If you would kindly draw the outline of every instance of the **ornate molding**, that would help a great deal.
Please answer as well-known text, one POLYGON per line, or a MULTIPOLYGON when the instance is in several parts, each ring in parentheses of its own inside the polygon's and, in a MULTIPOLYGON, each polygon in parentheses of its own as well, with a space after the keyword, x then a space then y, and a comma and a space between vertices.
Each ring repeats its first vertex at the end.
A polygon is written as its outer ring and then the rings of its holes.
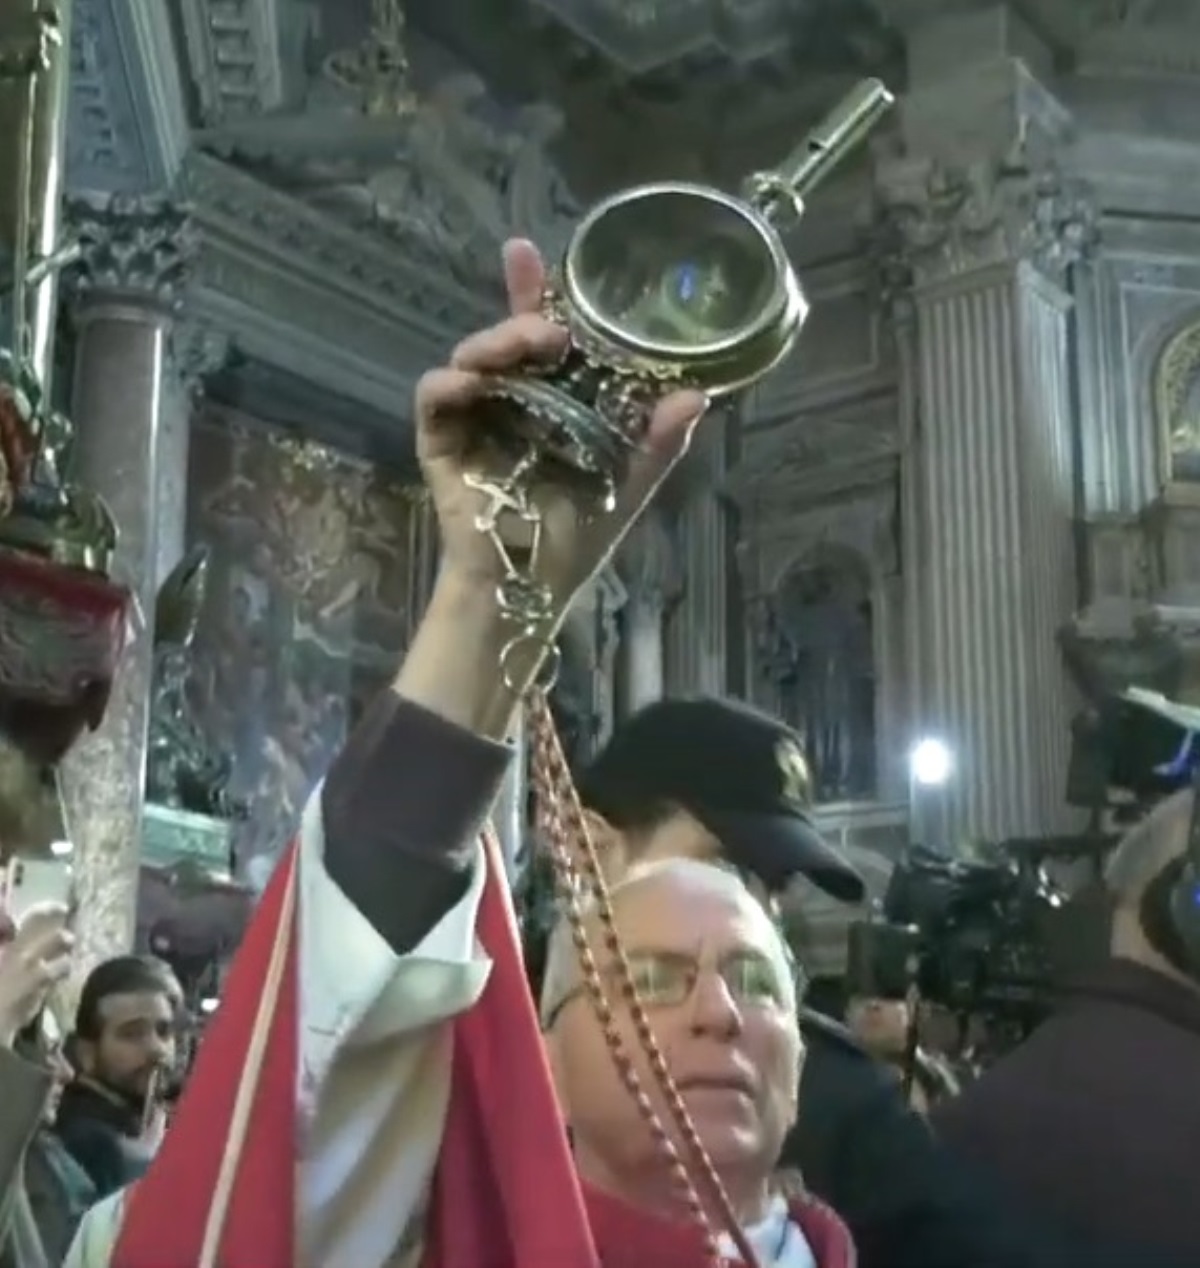
POLYGON ((142 130, 113 7, 114 0, 76 0, 71 29, 71 68, 69 88, 69 123, 66 142, 67 181, 70 188, 136 191, 152 187, 156 175, 145 153, 142 130))
POLYGON ((422 259, 350 227, 214 157, 193 152, 185 166, 184 183, 200 238, 197 274, 188 310, 228 334, 242 354, 373 409, 390 420, 394 447, 397 421, 408 417, 413 380, 466 331, 495 319, 495 302, 422 259))
POLYGON ((180 7, 187 57, 200 106, 200 123, 208 126, 277 109, 283 100, 283 72, 279 51, 278 31, 279 27, 278 0, 181 0, 180 7))
POLYGON ((117 194, 73 199, 69 213, 83 250, 82 263, 73 280, 77 296, 85 301, 92 299, 130 299, 175 311, 180 307, 189 278, 196 245, 195 232, 186 210, 165 198, 117 194))
POLYGON ((769 516, 772 520, 803 512, 816 501, 846 492, 849 488, 878 483, 896 470, 900 444, 895 428, 883 420, 894 416, 894 408, 889 407, 854 420, 825 416, 801 416, 784 425, 771 428, 766 435, 749 430, 742 439, 743 457, 726 475, 718 491, 735 502, 744 515, 769 516))
POLYGON ((1025 260, 1052 277, 1059 277, 1091 249, 1097 234, 1095 209, 1081 183, 1071 182, 1052 161, 1034 168, 1019 156, 1000 160, 984 159, 956 167, 920 155, 883 159, 877 170, 879 237, 885 245, 882 254, 890 254, 918 284, 993 265, 1025 260))
POLYGON ((130 92, 141 123, 140 138, 151 189, 171 187, 190 145, 191 135, 181 64, 181 52, 175 34, 171 6, 160 0, 118 0, 112 12, 130 92))
POLYGON ((206 380, 226 366, 232 351, 232 342, 228 334, 203 321, 189 319, 176 324, 172 330, 170 347, 172 360, 180 385, 187 396, 194 401, 203 395, 206 380))

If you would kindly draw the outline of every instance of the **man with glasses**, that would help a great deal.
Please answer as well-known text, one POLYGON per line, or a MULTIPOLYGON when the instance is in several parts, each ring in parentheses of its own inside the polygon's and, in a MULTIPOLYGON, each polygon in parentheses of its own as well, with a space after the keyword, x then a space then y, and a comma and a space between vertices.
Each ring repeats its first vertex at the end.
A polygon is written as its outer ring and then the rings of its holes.
MULTIPOLYGON (((761 905, 734 874, 708 864, 678 858, 634 865, 611 891, 615 919, 635 985, 685 1107, 759 1264, 784 1268, 832 1268, 853 1263, 849 1234, 827 1207, 787 1185, 775 1170, 784 1137, 795 1121, 803 1047, 798 1028, 795 981, 783 939, 761 905)), ((564 920, 550 936, 541 1018, 551 1067, 597 1239, 603 1247, 626 1245, 625 1259, 606 1263, 694 1265, 705 1261, 699 1250, 689 1258, 672 1253, 671 1222, 678 1218, 680 1193, 644 1113, 613 1057, 611 1040, 581 977, 571 926, 564 920), (627 1238, 608 1231, 620 1227, 622 1204, 661 1215, 664 1225, 645 1225, 627 1238)), ((661 1123, 673 1137, 670 1113, 649 1066, 623 995, 623 980, 593 910, 584 917, 606 998, 611 1002, 611 1025, 661 1123)), ((725 1215, 701 1183, 697 1188, 712 1227, 722 1229, 725 1215)), ((725 1254, 737 1254, 726 1234, 725 1254)))

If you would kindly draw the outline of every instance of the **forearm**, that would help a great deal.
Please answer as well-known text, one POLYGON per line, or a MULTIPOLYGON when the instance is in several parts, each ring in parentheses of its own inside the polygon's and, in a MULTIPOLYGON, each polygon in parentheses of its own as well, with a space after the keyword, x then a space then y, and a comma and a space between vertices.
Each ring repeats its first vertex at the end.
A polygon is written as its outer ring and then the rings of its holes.
POLYGON ((518 645, 512 641, 518 629, 499 612, 493 584, 451 574, 441 575, 427 610, 392 687, 395 694, 480 737, 499 741, 509 735, 519 706, 555 637, 558 621, 550 622, 537 638, 518 645))
POLYGON ((528 677, 536 670, 538 655, 532 651, 510 668, 507 684, 498 664, 511 633, 497 617, 493 595, 470 590, 456 580, 443 578, 392 688, 374 703, 330 771, 323 788, 324 866, 330 878, 398 955, 411 951, 468 890, 477 834, 491 809, 512 754, 498 740, 506 734, 528 677))

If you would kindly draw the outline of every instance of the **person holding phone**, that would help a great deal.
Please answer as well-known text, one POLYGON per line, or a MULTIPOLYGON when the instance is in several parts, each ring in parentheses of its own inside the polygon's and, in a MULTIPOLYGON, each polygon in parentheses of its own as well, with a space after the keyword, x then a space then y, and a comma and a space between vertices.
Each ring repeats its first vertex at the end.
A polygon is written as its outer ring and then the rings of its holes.
POLYGON ((85 1176, 73 1172, 69 1160, 45 1184, 43 1165, 56 1148, 43 1131, 54 1112, 54 1095, 62 1085, 64 1073, 42 1036, 42 1017, 50 991, 70 973, 73 937, 68 927, 70 910, 65 903, 45 902, 29 907, 16 927, 6 914, 0 931, 0 1080, 5 1095, 0 1098, 0 1265, 4 1268, 51 1268, 60 1262, 83 1212, 96 1196, 85 1176))

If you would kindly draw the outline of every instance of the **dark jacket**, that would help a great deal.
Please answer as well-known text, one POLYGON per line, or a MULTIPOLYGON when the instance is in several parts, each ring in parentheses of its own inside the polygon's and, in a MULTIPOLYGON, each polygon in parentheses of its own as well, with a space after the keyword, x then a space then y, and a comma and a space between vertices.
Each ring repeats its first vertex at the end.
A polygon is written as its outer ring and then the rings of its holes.
POLYGON ((1200 992, 1130 961, 1114 959, 1093 979, 1072 991, 1065 1005, 1020 1048, 990 1069, 962 1098, 938 1108, 933 1118, 939 1136, 961 1157, 985 1168, 1030 1207, 1065 1226, 1088 1230, 1095 1237, 1143 1244, 1200 1265, 1200 992))
POLYGON ((69 1153, 86 1173, 95 1187, 98 1200, 139 1178, 146 1170, 152 1157, 151 1152, 141 1141, 141 1110, 117 1094, 83 1079, 78 1079, 65 1087, 55 1123, 55 1131, 69 1153))
POLYGON ((1068 1232, 1004 1197, 998 1185, 940 1147, 925 1121, 909 1107, 894 1074, 874 1061, 840 1024, 807 1011, 800 1018, 807 1052, 800 1090, 798 1125, 785 1143, 782 1164, 799 1170, 812 1191, 831 1205, 849 1225, 858 1248, 860 1268, 1133 1268, 1194 1268, 1196 1260, 1146 1254, 1140 1245, 1121 1245, 1068 1232))
POLYGON ((0 1215, 0 1268, 58 1268, 80 1219, 95 1197, 93 1188, 43 1123, 46 1104, 54 1080, 50 1072, 17 1056, 10 1049, 0 1048, 0 1086, 5 1094, 0 1099, 0 1182, 5 1190, 0 1215))

